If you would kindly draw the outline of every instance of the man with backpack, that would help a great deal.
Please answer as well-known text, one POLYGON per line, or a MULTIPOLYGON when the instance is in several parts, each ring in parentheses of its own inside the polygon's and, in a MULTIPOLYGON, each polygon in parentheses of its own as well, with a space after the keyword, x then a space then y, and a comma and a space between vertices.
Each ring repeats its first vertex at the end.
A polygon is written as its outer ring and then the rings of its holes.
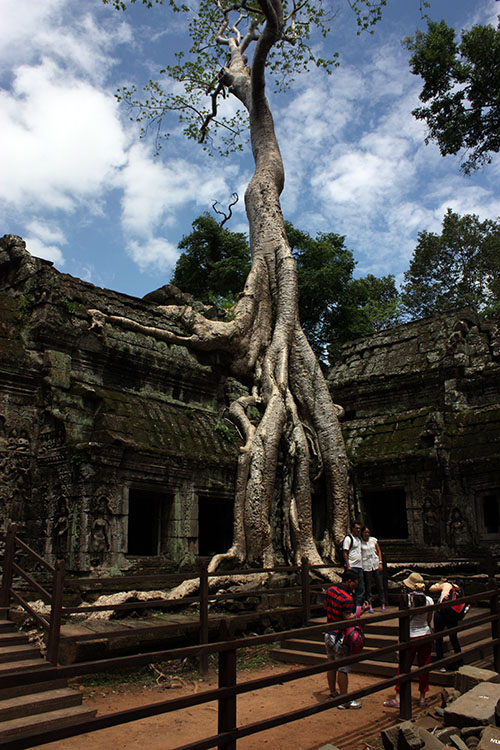
MULTIPOLYGON (((438 582, 430 586, 429 592, 433 594, 439 593, 439 602, 449 602, 449 606, 441 609, 434 612, 434 629, 436 634, 444 631, 448 629, 456 627, 465 614, 468 608, 466 604, 454 604, 455 600, 464 597, 463 586, 461 580, 449 580, 445 578, 441 578, 438 582)), ((455 653, 457 654, 461 653, 461 649, 458 639, 457 633, 450 633, 449 639, 455 653)), ((438 660, 442 659, 444 655, 443 642, 443 637, 435 639, 436 652, 436 656, 438 660)), ((463 665, 463 659, 460 658, 455 664, 450 666, 441 668, 441 671, 451 670, 452 671, 463 665)))
MULTIPOLYGON (((342 583, 332 585, 327 592, 325 602, 328 623, 332 623, 353 618, 355 614, 355 607, 353 595, 358 583, 358 578, 356 572, 345 570, 342 577, 342 583)), ((325 647, 328 658, 333 661, 349 655, 351 653, 346 638, 346 631, 355 629, 347 628, 332 628, 325 633, 325 647)), ((328 684, 330 692, 330 699, 348 693, 348 674, 350 670, 350 665, 334 667, 327 673, 328 684), (338 690, 335 688, 338 681, 338 690)), ((337 705, 338 709, 360 709, 362 704, 358 701, 352 701, 337 705)))
POLYGON ((364 600, 364 576, 362 564, 360 535, 361 531, 361 522, 352 520, 350 533, 345 536, 342 545, 343 562, 345 571, 350 571, 356 574, 357 578, 357 584, 354 598, 355 606, 360 608, 364 600))

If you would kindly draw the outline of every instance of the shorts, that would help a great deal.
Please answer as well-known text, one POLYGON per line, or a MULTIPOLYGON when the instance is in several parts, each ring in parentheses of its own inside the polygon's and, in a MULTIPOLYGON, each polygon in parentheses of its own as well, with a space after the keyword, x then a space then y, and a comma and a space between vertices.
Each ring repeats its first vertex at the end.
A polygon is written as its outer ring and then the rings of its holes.
MULTIPOLYGON (((347 647, 344 643, 342 637, 337 640, 336 634, 331 632, 327 632, 324 637, 326 654, 331 661, 335 661, 341 658, 348 656, 349 654, 347 647)), ((344 665, 337 668, 339 672, 349 673, 351 669, 351 665, 344 665)))

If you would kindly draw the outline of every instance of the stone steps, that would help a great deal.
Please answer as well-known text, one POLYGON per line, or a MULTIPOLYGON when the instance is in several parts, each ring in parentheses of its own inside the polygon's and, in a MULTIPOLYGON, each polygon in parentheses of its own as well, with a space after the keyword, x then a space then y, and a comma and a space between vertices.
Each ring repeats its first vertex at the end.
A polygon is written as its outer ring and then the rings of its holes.
MULTIPOLYGON (((363 624, 366 640, 364 654, 367 658, 362 662, 352 665, 352 672, 372 674, 382 677, 394 676, 397 660, 397 653, 369 656, 378 649, 398 641, 398 619, 392 618, 376 623, 370 623, 370 616, 363 617, 363 624)), ((314 636, 290 639, 282 643, 281 648, 273 649, 273 655, 278 661, 308 665, 324 662, 325 656, 323 631, 314 636)), ((491 626, 487 624, 473 626, 459 635, 460 644, 464 647, 476 643, 480 650, 466 661, 476 666, 491 668, 491 651, 488 647, 491 640, 491 626)), ((430 678, 433 684, 447 685, 452 683, 454 675, 450 672, 431 671, 430 678)), ((474 609, 468 613, 467 618, 471 620, 485 614, 485 610, 474 609)), ((311 624, 324 624, 326 629, 325 618, 311 618, 311 624)), ((450 655, 447 636, 444 636, 445 656, 450 655)))
MULTIPOLYGON (((0 688, 0 746, 14 739, 27 738, 41 731, 65 727, 94 717, 96 712, 82 705, 82 696, 79 691, 69 688, 66 680, 49 680, 34 681, 29 684, 0 688)), ((13 623, 6 620, 0 620, 0 677, 23 671, 39 673, 52 668, 41 656, 39 649, 28 643, 25 635, 16 631, 13 623)))

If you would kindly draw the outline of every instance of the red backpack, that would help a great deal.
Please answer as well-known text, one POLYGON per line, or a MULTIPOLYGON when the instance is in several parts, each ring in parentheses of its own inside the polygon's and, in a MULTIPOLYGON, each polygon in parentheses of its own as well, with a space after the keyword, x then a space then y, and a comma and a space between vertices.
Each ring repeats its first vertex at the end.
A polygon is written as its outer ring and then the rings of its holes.
POLYGON ((349 654, 358 654, 363 650, 365 643, 365 639, 361 625, 356 625, 346 628, 343 641, 347 648, 349 654))
MULTIPOLYGON (((453 584, 453 588, 451 589, 449 593, 442 601, 454 601, 457 599, 463 598, 465 594, 462 588, 456 584, 453 584)), ((461 618, 466 614, 469 608, 469 605, 464 603, 459 604, 451 605, 451 609, 461 618)))

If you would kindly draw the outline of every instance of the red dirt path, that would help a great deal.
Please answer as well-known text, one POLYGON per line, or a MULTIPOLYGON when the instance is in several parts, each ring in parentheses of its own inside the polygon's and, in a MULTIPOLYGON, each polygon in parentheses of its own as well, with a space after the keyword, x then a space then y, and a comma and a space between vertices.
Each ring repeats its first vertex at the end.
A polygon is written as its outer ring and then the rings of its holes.
MULTIPOLYGON (((381 729, 398 721, 397 711, 383 707, 382 702, 393 693, 387 690, 365 697, 361 710, 340 710, 333 708, 308 718, 299 720, 238 741, 238 750, 316 750, 329 742, 342 750, 367 749, 379 746, 381 729)), ((154 717, 40 746, 49 750, 169 750, 217 733, 217 708, 215 702, 204 705, 154 717)), ((245 724, 327 700, 326 678, 324 674, 238 696, 238 724, 245 724)), ((216 677, 211 675, 203 682, 186 681, 186 686, 167 689, 124 685, 111 691, 98 688, 94 695, 85 697, 85 704, 98 710, 100 715, 196 692, 216 686, 216 677)), ((240 681, 286 672, 296 667, 279 664, 257 670, 245 670, 238 675, 240 681)), ((374 684, 377 678, 354 674, 350 676, 350 690, 374 684)), ((441 688, 432 685, 429 695, 432 704, 437 703, 441 688)), ((414 715, 421 712, 414 699, 414 715)), ((413 696, 417 697, 417 686, 413 685, 413 696)))

